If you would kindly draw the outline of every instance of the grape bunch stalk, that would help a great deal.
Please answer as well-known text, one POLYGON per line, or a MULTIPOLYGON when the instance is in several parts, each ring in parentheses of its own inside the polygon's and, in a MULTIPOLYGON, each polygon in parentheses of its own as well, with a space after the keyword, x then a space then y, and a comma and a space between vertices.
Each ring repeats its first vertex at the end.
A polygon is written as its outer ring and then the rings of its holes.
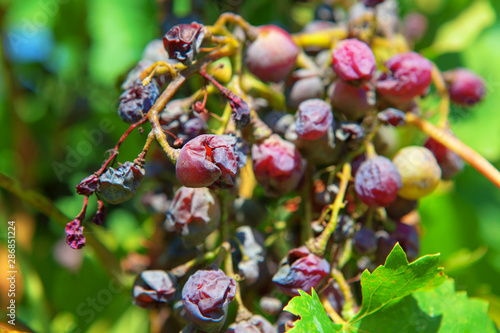
POLYGON ((363 271, 381 265, 398 241, 411 262, 419 256, 418 200, 432 193, 442 182, 451 180, 469 163, 500 188, 500 173, 491 164, 453 135, 448 119, 451 102, 466 108, 481 102, 487 91, 483 79, 463 67, 442 73, 432 61, 411 50, 420 33, 406 34, 403 26, 387 24, 387 15, 397 15, 383 7, 390 1, 363 1, 350 5, 336 5, 335 10, 346 12, 341 20, 318 19, 307 24, 301 33, 291 34, 276 25, 252 26, 239 15, 224 12, 212 26, 195 22, 173 26, 162 38, 149 43, 139 64, 126 76, 117 115, 130 125, 99 170, 82 180, 75 190, 84 197, 81 213, 66 225, 67 244, 76 250, 85 246, 84 225, 89 199, 95 196, 99 207, 92 220, 97 225, 105 224, 107 208, 128 201, 139 191, 151 213, 162 217, 160 244, 150 245, 157 253, 149 268, 139 273, 133 287, 133 303, 151 310, 170 306, 169 318, 185 332, 282 332, 293 327, 293 320, 282 311, 284 301, 314 287, 333 322, 342 323, 355 315, 361 302, 353 287, 363 271), (387 150, 384 135, 396 131, 398 127, 415 127, 428 136, 423 144, 402 147, 394 154, 387 150), (118 162, 120 147, 132 131, 144 133, 144 147, 135 160, 118 162), (438 110, 423 110, 421 101, 431 94, 440 98, 438 110), (144 181, 156 185, 157 191, 140 192, 144 181), (437 126, 425 119, 434 113, 440 118, 437 126))

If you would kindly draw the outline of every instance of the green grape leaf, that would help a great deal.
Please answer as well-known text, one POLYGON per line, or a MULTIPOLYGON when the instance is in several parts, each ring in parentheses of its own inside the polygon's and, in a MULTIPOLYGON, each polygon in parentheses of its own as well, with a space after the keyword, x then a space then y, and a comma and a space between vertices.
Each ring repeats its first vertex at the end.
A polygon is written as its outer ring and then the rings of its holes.
POLYGON ((488 303, 483 300, 468 298, 464 292, 455 293, 454 279, 448 279, 444 284, 432 290, 418 291, 404 298, 385 307, 350 326, 351 331, 356 332, 385 333, 414 332, 430 332, 434 333, 459 332, 478 332, 491 333, 496 332, 493 321, 488 316, 488 303))
POLYGON ((284 309, 301 317, 288 332, 293 333, 320 332, 341 332, 345 333, 364 332, 376 333, 423 332, 441 333, 450 332, 479 332, 492 333, 496 331, 493 321, 488 316, 488 302, 477 299, 469 299, 465 292, 455 292, 454 280, 446 278, 442 268, 437 267, 439 255, 427 255, 410 264, 407 260, 404 251, 397 243, 387 258, 385 265, 377 268, 370 274, 367 270, 362 274, 361 279, 363 301, 360 312, 346 324, 334 324, 329 318, 313 288, 311 295, 301 291, 299 296, 292 299, 284 309))
POLYGON ((495 10, 488 1, 483 0, 479 0, 472 3, 468 8, 463 11, 455 18, 440 27, 433 43, 427 51, 433 56, 450 52, 459 52, 468 48, 477 38, 482 31, 494 24, 496 19, 495 10))
POLYGON ((324 309, 317 294, 313 288, 311 295, 310 295, 301 290, 299 290, 300 295, 291 299, 284 309, 285 310, 301 317, 302 318, 294 322, 294 327, 286 333, 323 332, 321 333, 337 332, 341 332, 342 325, 333 323, 329 318, 324 309))
POLYGON ((414 292, 422 289, 435 287, 443 283, 446 278, 443 272, 443 268, 438 268, 439 255, 429 255, 422 257, 414 262, 409 264, 405 253, 398 242, 395 246, 387 258, 384 266, 380 266, 371 273, 366 269, 361 276, 362 297, 363 297, 362 307, 358 313, 351 321, 353 323, 377 311, 390 303, 401 299, 414 292))

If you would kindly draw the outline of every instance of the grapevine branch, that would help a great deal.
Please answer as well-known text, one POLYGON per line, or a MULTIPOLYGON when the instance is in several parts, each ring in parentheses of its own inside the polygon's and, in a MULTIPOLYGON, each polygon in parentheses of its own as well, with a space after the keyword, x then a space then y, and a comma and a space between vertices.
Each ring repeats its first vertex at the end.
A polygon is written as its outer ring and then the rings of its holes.
POLYGON ((488 179, 500 189, 500 172, 489 162, 482 156, 474 150, 449 133, 446 129, 440 128, 421 118, 411 113, 407 113, 407 117, 406 122, 415 126, 435 140, 456 153, 464 160, 485 176, 488 179))

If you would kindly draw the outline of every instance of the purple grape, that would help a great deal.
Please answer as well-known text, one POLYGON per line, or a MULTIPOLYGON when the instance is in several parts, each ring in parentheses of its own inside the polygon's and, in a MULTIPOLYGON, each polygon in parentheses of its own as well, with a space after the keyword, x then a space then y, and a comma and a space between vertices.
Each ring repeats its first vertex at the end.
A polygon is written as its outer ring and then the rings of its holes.
POLYGON ((378 93, 390 102, 396 104, 403 103, 407 103, 414 98, 425 94, 431 82, 431 75, 433 67, 431 62, 417 53, 413 52, 408 52, 394 55, 385 63, 390 72, 384 74, 379 77, 376 84, 378 93))
POLYGON ((159 87, 155 80, 152 80, 148 85, 144 86, 140 80, 136 80, 133 85, 122 93, 120 97, 120 102, 118 108, 118 114, 126 123, 133 123, 137 122, 143 118, 154 104, 160 95, 159 87))
POLYGON ((167 213, 166 224, 167 230, 175 230, 182 239, 184 245, 189 248, 203 243, 206 237, 218 227, 220 220, 220 205, 218 200, 214 193, 207 188, 194 188, 180 187, 177 191, 167 213))
POLYGON ((352 240, 352 246, 356 252, 362 255, 367 255, 372 253, 376 250, 377 246, 377 241, 375 233, 372 229, 366 228, 362 228, 355 233, 352 240))
POLYGON ((402 185, 401 177, 396 167, 387 157, 377 156, 362 163, 355 176, 355 189, 356 193, 362 202, 372 207, 385 207, 391 204, 396 198, 398 192, 402 185))
POLYGON ((335 73, 343 80, 352 83, 360 84, 371 79, 371 78, 376 66, 375 57, 369 46, 365 43, 356 39, 345 39, 347 40, 339 41, 332 54, 332 62, 335 73))
POLYGON ((210 333, 220 331, 225 322, 229 306, 236 294, 236 281, 226 275, 221 269, 217 270, 200 270, 190 276, 183 288, 182 293, 182 301, 186 312, 193 323, 200 331, 210 333))
POLYGON ((149 309, 155 308, 160 304, 169 302, 173 300, 177 290, 176 287, 176 279, 170 274, 161 270, 150 270, 144 271, 137 277, 133 287, 133 303, 138 306, 149 309))
POLYGON ((116 168, 110 168, 103 174, 100 176, 99 181, 100 185, 99 190, 100 195, 108 202, 114 204, 118 204, 128 200, 134 196, 138 187, 139 187, 144 176, 144 169, 139 165, 128 161, 116 168))
POLYGON ((272 281, 281 292, 290 296, 295 296, 299 295, 298 290, 302 290, 309 293, 312 288, 316 288, 326 280, 330 272, 330 266, 327 260, 316 255, 310 253, 308 249, 304 246, 289 251, 285 260, 281 265, 278 271, 273 277, 272 281))
POLYGON ((187 187, 209 187, 215 189, 228 189, 233 187, 236 174, 238 170, 237 163, 233 150, 229 143, 220 136, 212 135, 200 135, 186 144, 180 151, 176 165, 176 176, 180 183, 187 187))
POLYGON ((276 135, 273 135, 263 141, 252 146, 252 157, 254 174, 258 182, 264 189, 268 196, 279 196, 287 193, 295 189, 298 185, 304 173, 304 166, 301 156, 295 147, 291 142, 287 141, 276 135))
POLYGON ((465 68, 459 68, 446 72, 443 74, 446 80, 449 84, 449 92, 451 100, 454 103, 461 106, 468 107, 472 106, 480 102, 484 97, 486 93, 486 87, 483 79, 475 73, 465 68))
POLYGON ((334 119, 332 110, 329 104, 320 99, 310 99, 301 103, 298 108, 297 114, 295 131, 300 139, 310 140, 314 140, 318 139, 326 134, 328 130, 332 127, 334 119))
POLYGON ((246 65, 250 72, 256 76, 261 80, 267 82, 278 82, 284 80, 295 66, 295 62, 300 50, 291 37, 286 31, 274 25, 266 25, 258 28, 258 36, 250 45, 246 51, 245 59, 246 65))

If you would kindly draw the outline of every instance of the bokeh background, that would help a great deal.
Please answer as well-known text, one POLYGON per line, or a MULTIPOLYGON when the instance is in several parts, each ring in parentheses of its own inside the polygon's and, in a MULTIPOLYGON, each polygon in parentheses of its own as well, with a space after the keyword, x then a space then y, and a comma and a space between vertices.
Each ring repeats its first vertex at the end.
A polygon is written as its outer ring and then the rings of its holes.
MULTIPOLYGON (((110 208, 105 228, 92 228, 87 232, 105 246, 88 246, 82 251, 71 250, 64 244, 64 224, 81 209, 81 198, 75 194, 74 187, 82 178, 98 169, 106 154, 128 126, 116 114, 121 82, 128 71, 137 63, 146 44, 176 23, 195 20, 210 24, 224 11, 237 11, 253 24, 277 23, 295 32, 313 18, 316 3, 285 0, 222 0, 216 1, 106 0, 0 0, 0 25, 2 33, 0 76, 0 195, 0 315, 3 322, 7 297, 5 240, 8 220, 16 221, 17 258, 19 273, 17 277, 17 320, 37 332, 146 332, 151 328, 148 312, 131 304, 130 287, 134 276, 120 273, 119 267, 132 261, 141 263, 156 224, 141 204, 139 195, 129 203, 110 208), (52 210, 52 205, 58 208, 66 217, 52 210)), ((453 107, 451 115, 452 127, 458 137, 500 168, 500 42, 500 2, 495 0, 400 0, 402 16, 414 11, 424 14, 429 20, 428 32, 415 47, 437 63, 442 70, 462 66, 469 67, 484 77, 488 87, 488 97, 483 103, 469 110, 453 107)), ((453 183, 443 183, 434 194, 421 201, 419 208, 422 220, 422 254, 440 253, 445 272, 456 280, 457 289, 467 291, 469 295, 490 300, 490 316, 500 325, 500 191, 468 165, 453 183)), ((119 161, 133 159, 142 148, 144 139, 134 132, 122 147, 119 161)), ((409 137, 422 143, 424 136, 402 134, 401 143, 409 137)))

